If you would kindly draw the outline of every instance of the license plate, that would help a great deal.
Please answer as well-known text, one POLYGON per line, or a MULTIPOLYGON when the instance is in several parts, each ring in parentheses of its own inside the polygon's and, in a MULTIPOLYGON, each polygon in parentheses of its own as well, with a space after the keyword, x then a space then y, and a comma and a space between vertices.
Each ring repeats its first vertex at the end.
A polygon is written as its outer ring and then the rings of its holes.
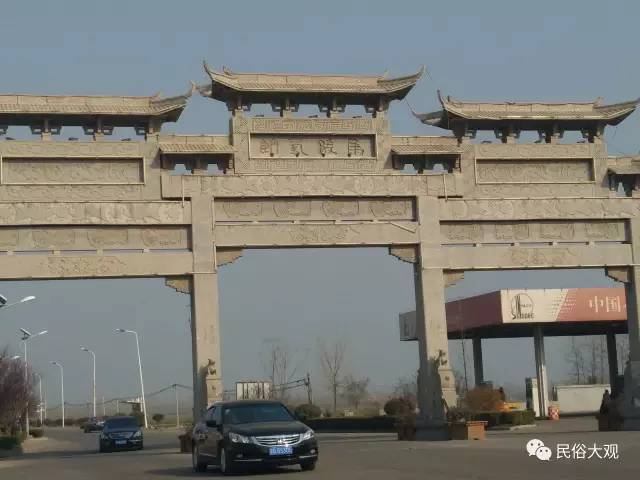
POLYGON ((117 445, 124 445, 128 442, 125 440, 116 440, 115 443, 117 445))
POLYGON ((293 452, 293 448, 290 446, 281 446, 277 447, 270 447, 269 451, 269 455, 291 455, 293 452))

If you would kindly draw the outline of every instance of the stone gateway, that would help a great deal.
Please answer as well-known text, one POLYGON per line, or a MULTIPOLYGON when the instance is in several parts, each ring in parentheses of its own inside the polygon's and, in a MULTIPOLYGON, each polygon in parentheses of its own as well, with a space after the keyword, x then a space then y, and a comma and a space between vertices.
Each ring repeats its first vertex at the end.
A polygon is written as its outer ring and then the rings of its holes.
POLYGON ((425 437, 436 436, 445 424, 445 406, 455 404, 454 377, 448 355, 444 291, 468 270, 601 267, 625 285, 628 302, 630 358, 625 379, 625 427, 640 429, 640 341, 638 297, 640 282, 640 158, 608 156, 603 139, 603 130, 632 114, 638 102, 496 103, 465 102, 438 94, 442 109, 415 117, 450 133, 442 136, 392 136, 387 115, 391 101, 403 99, 422 75, 422 70, 404 77, 238 73, 224 67, 220 72, 204 64, 210 82, 175 97, 0 95, 0 188, 0 278, 6 280, 127 277, 165 277, 170 286, 191 296, 195 416, 222 394, 218 297, 218 267, 239 257, 245 248, 317 246, 387 246, 391 254, 414 265, 419 351, 419 387, 420 425, 425 437), (225 135, 167 135, 160 133, 163 122, 176 122, 193 92, 225 103, 230 113, 230 131, 225 135), (40 140, 18 141, 9 138, 12 126, 28 126, 40 140), (60 142, 61 131, 67 126, 82 127, 88 139, 60 142), (140 138, 127 141, 107 140, 118 127, 133 127, 140 138), (275 113, 271 117, 251 116, 252 104, 270 104, 275 113), (494 131, 497 142, 473 142, 477 131, 494 131), (300 105, 318 105, 319 113, 307 118, 296 113, 300 105), (562 143, 567 131, 581 132, 582 142, 562 143), (345 118, 346 106, 363 106, 362 116, 345 118), (519 141, 524 130, 538 133, 535 144, 519 141), (187 174, 174 175, 176 164, 186 165, 187 174))

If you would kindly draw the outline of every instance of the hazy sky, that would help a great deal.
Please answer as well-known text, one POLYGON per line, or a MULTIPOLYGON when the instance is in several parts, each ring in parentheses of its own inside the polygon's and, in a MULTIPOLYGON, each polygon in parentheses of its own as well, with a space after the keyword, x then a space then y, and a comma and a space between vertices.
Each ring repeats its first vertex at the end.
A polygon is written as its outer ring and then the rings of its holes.
MULTIPOLYGON (((160 89, 166 96, 186 92, 189 80, 206 81, 200 62, 205 58, 213 66, 227 65, 239 71, 375 74, 389 69, 391 76, 413 73, 425 63, 429 71, 408 97, 418 111, 437 109, 436 89, 463 99, 510 100, 592 100, 601 95, 610 103, 638 97, 640 92, 637 29, 640 7, 632 2, 558 2, 469 2, 454 8, 443 2, 405 1, 243 2, 179 1, 39 2, 5 2, 0 17, 0 92, 13 93, 151 95, 160 89)), ((417 368, 417 345, 398 341, 397 313, 414 308, 411 268, 380 249, 250 251, 220 272, 224 386, 231 388, 236 380, 261 378, 264 374, 260 359, 265 340, 281 339, 297 352, 301 373, 311 370, 318 390, 323 390, 317 366, 317 337, 345 336, 350 344, 348 371, 370 377, 375 386, 389 385, 417 368)), ((18 328, 49 329, 50 335, 32 341, 30 355, 34 368, 43 373, 50 405, 58 398, 57 372, 48 363, 56 359, 65 365, 67 401, 84 402, 89 398, 90 356, 79 349, 82 344, 95 349, 98 356, 98 392, 109 397, 137 392, 134 338, 113 333, 118 326, 140 330, 146 388, 149 392, 175 382, 191 385, 191 365, 187 296, 167 288, 161 279, 39 282, 2 282, 0 292, 11 299, 34 293, 38 301, 0 313, 0 344, 20 354, 18 328)), ((472 273, 447 293, 456 297, 503 288, 598 286, 611 284, 600 271, 472 273)), ((523 378, 534 374, 532 345, 529 340, 498 340, 485 343, 485 377, 495 382, 524 384, 523 378)), ((194 95, 178 124, 169 124, 165 130, 186 133, 227 133, 229 115, 224 105, 194 95)), ((606 133, 610 154, 638 153, 639 114, 606 133)), ((415 121, 404 103, 394 102, 390 115, 393 132, 412 134, 447 134, 415 121)), ((567 376, 560 342, 552 339, 546 347, 552 382, 567 376)), ((75 129, 64 129, 63 136, 77 136, 75 129)), ((454 360, 460 342, 452 342, 454 360)))

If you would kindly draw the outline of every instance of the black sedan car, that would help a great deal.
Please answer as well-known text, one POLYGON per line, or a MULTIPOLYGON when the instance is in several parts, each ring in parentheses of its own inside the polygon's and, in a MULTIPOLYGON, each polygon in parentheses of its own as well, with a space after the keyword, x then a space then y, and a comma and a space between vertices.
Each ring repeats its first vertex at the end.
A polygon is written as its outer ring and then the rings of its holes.
POLYGON ((264 465, 274 466, 299 464, 302 470, 314 470, 318 457, 318 445, 313 430, 297 420, 291 412, 280 402, 272 401, 252 401, 246 400, 214 403, 206 412, 203 418, 193 429, 192 461, 194 470, 200 472, 205 471, 208 465, 218 465, 222 474, 231 474, 241 466, 264 465))
POLYGON ((106 420, 99 441, 99 452, 107 452, 117 450, 143 450, 143 433, 139 426, 136 418, 132 416, 124 416, 110 418, 106 420))
POLYGON ((96 431, 102 431, 105 423, 104 419, 96 417, 92 417, 87 420, 82 426, 84 433, 88 433, 96 431))

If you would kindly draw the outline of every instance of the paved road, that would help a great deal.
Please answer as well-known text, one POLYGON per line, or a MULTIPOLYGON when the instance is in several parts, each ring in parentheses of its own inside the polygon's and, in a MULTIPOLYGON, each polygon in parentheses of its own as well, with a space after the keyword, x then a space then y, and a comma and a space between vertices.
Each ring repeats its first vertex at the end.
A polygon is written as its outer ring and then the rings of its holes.
MULTIPOLYGON (((593 432, 594 420, 580 419, 545 424, 516 432, 491 433, 485 442, 399 442, 390 434, 330 434, 320 435, 321 455, 317 470, 310 472, 300 472, 297 467, 283 468, 276 472, 242 475, 234 478, 337 479, 361 480, 391 479, 419 479, 439 480, 476 479, 507 480, 552 478, 556 480, 565 479, 583 479, 636 478, 640 468, 640 432, 593 432), (526 454, 525 445, 530 438, 539 438, 556 453, 557 443, 598 445, 618 443, 619 448, 619 460, 586 459, 541 461, 526 454)), ((76 428, 46 430, 47 439, 31 440, 23 457, 0 460, 0 479, 5 480, 102 480, 207 478, 218 477, 218 472, 212 468, 205 474, 197 474, 191 471, 189 455, 177 453, 176 430, 152 431, 145 434, 145 451, 102 454, 97 453, 97 434, 84 434, 76 428)))

